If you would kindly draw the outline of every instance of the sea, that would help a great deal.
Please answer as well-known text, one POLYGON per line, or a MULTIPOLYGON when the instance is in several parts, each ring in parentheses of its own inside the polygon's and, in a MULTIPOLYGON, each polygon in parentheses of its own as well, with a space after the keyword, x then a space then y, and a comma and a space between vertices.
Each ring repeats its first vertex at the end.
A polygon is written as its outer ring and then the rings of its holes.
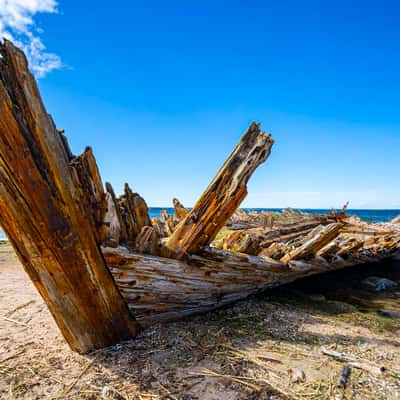
MULTIPOLYGON (((390 221, 400 214, 400 209, 379 209, 375 210, 361 209, 348 209, 346 212, 347 215, 357 215, 360 219, 370 223, 385 222, 390 221)), ((149 213, 151 218, 155 217, 159 217, 162 210, 166 211, 172 216, 174 211, 173 208, 153 207, 149 207, 149 213)), ((280 212, 284 210, 284 208, 243 208, 243 210, 247 212, 253 211, 262 212, 260 211, 280 212)), ((302 211, 308 213, 323 214, 332 210, 328 209, 299 209, 293 208, 293 210, 298 211, 302 211)), ((0 240, 5 240, 6 236, 3 231, 0 230, 0 240)))
MULTIPOLYGON (((400 215, 400 209, 387 210, 381 209, 374 210, 360 209, 348 209, 346 212, 347 215, 357 215, 360 219, 370 223, 385 222, 390 221, 399 215, 400 215)), ((162 210, 166 210, 169 214, 173 215, 173 208, 167 208, 153 207, 149 209, 149 211, 151 218, 155 217, 159 217, 162 210)), ((254 211, 260 212, 264 211, 277 212, 281 212, 286 208, 243 208, 243 210, 247 212, 254 211)), ((323 214, 331 211, 331 209, 305 209, 291 208, 295 211, 300 211, 308 213, 323 214)))

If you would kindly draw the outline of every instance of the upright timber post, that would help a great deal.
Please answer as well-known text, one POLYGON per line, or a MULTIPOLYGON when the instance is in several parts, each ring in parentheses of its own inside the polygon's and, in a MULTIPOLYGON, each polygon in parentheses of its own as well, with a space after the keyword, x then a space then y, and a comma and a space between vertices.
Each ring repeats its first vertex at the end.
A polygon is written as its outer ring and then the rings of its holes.
POLYGON ((27 61, 23 53, 10 42, 5 40, 0 47, 0 223, 14 247, 25 269, 49 308, 65 338, 73 350, 84 353, 129 339, 137 334, 138 327, 122 298, 105 263, 98 241, 99 226, 96 226, 95 213, 88 208, 98 206, 102 193, 98 191, 93 195, 85 194, 85 185, 82 180, 94 187, 99 184, 92 158, 86 171, 85 164, 73 157, 63 136, 55 127, 43 104, 35 81, 28 69, 27 61), (86 195, 87 201, 81 201, 86 195))
POLYGON ((183 259, 186 253, 196 253, 201 247, 210 243, 233 214, 247 195, 247 183, 255 169, 269 157, 274 141, 269 134, 261 131, 258 123, 253 122, 249 127, 233 151, 199 199, 195 205, 180 222, 164 244, 162 251, 165 256, 172 258, 183 259))

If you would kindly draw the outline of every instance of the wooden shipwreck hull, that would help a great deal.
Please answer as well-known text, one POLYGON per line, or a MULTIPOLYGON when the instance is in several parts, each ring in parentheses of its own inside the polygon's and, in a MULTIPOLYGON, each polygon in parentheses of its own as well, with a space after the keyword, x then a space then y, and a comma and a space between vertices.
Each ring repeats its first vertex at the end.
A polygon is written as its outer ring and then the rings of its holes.
POLYGON ((136 336, 140 327, 214 309, 270 287, 284 284, 305 276, 391 257, 398 254, 400 249, 400 225, 397 220, 386 224, 368 224, 345 214, 345 209, 325 215, 305 214, 288 210, 280 214, 266 213, 246 213, 238 208, 247 193, 247 183, 254 170, 269 157, 273 143, 271 136, 260 130, 259 124, 253 122, 193 208, 189 211, 177 199, 173 200, 175 212, 173 216, 163 211, 161 218, 151 219, 144 199, 126 184, 122 196, 116 196, 110 183, 103 184, 92 150, 88 148, 79 156, 72 155, 64 134, 57 129, 44 107, 34 79, 29 72, 25 56, 10 41, 4 41, 0 48, 0 223, 13 245, 25 269, 47 304, 68 343, 75 351, 86 352, 136 336))

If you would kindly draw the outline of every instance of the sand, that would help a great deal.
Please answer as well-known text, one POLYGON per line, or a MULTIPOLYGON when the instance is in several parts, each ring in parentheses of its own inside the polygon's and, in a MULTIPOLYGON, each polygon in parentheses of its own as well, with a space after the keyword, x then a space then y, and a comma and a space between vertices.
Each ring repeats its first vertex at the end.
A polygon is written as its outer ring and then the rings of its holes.
POLYGON ((9 245, 4 243, 0 247, 0 399, 199 399, 210 400, 271 399, 400 399, 400 324, 398 320, 386 319, 374 313, 361 313, 353 305, 299 292, 292 288, 279 289, 241 302, 225 309, 162 326, 155 326, 144 331, 137 339, 87 355, 80 355, 71 351, 59 332, 47 308, 31 283, 9 245), (352 367, 346 390, 338 386, 344 363, 323 354, 322 349, 335 350, 367 365, 366 370, 352 367), (387 372, 376 374, 375 367, 385 367, 387 372))

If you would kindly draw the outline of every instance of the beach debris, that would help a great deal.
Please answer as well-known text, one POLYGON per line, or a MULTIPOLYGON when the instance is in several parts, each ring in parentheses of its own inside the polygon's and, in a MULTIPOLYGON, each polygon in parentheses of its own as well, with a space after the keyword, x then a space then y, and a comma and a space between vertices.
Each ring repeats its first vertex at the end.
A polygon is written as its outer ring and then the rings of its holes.
POLYGON ((321 351, 323 354, 333 358, 338 361, 346 363, 350 366, 355 368, 363 370, 377 376, 382 374, 387 369, 383 366, 380 366, 365 360, 359 360, 352 357, 330 349, 322 348, 321 351))
POLYGON ((6 317, 2 317, 3 320, 10 322, 14 324, 27 327, 29 325, 25 323, 17 320, 6 317))
POLYGON ((12 310, 6 313, 5 317, 9 318, 10 317, 15 313, 20 310, 26 307, 27 307, 32 304, 35 303, 35 300, 30 300, 16 307, 12 310))
POLYGON ((351 368, 349 364, 345 364, 342 369, 342 370, 339 383, 339 387, 346 389, 348 381, 350 377, 351 373, 351 368))

